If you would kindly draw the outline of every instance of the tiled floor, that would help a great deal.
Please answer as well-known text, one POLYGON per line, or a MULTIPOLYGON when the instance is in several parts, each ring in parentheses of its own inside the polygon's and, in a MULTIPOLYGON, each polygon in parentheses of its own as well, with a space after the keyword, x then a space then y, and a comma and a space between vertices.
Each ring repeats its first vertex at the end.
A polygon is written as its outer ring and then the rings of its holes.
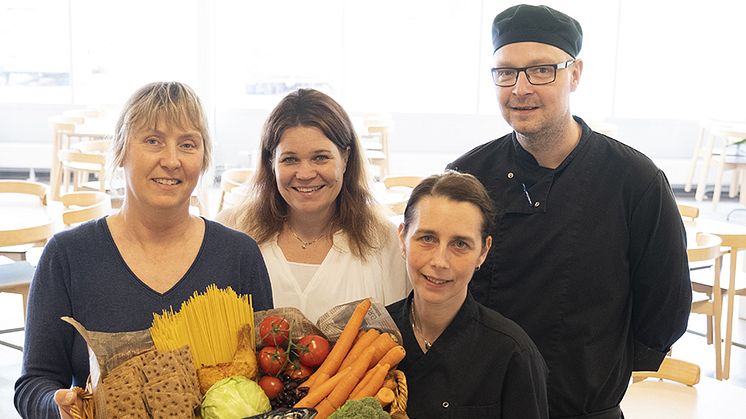
MULTIPOLYGON (((689 326, 690 332, 685 334, 674 346, 673 353, 675 357, 696 363, 702 368, 702 374, 714 378, 714 347, 705 345, 705 338, 697 335, 705 331, 705 317, 700 315, 691 315, 689 326)), ((0 345, 0 418, 18 418, 12 403, 14 383, 20 373, 21 355, 19 351, 0 345)), ((726 384, 746 387, 746 326, 746 320, 738 319, 734 328, 734 345, 732 354, 731 377, 726 384)), ((22 312, 20 296, 11 294, 0 293, 0 330, 22 326, 22 312)), ((700 216, 724 221, 731 211, 742 207, 738 203, 731 200, 723 200, 715 211, 710 202, 695 203, 689 196, 681 195, 679 201, 697 204, 702 211, 700 216)), ((439 163, 429 167, 416 168, 402 173, 425 174, 440 171, 444 165, 439 163)), ((23 337, 21 332, 0 335, 0 340, 8 341, 17 345, 22 345, 23 337)), ((739 211, 730 215, 730 222, 746 225, 746 211, 739 211)), ((211 202, 217 203, 217 190, 213 190, 210 196, 211 202)), ((395 165, 391 170, 397 170, 395 165)))

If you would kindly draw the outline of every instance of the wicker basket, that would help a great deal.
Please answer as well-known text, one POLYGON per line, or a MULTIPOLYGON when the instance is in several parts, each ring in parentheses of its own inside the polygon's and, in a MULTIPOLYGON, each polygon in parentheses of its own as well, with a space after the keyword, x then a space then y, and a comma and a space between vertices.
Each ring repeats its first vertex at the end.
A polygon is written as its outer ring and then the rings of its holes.
POLYGON ((94 419, 94 409, 93 394, 85 389, 78 387, 73 387, 72 390, 77 393, 78 398, 81 400, 82 409, 77 406, 73 406, 71 409, 71 416, 75 419, 94 419))
POLYGON ((404 373, 400 370, 394 370, 390 372, 397 384, 394 390, 395 399, 389 407, 388 411, 392 418, 406 418, 406 412, 408 396, 408 391, 406 377, 404 373))

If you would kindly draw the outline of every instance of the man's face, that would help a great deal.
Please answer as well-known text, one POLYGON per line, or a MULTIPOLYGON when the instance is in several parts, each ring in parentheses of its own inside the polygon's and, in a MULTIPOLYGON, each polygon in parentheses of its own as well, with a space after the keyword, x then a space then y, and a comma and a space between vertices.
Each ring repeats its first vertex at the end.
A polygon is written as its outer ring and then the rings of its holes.
MULTIPOLYGON (((565 69, 557 69, 555 82, 537 86, 529 83, 524 72, 519 73, 517 83, 511 87, 496 87, 498 100, 503 117, 516 132, 525 136, 530 136, 550 132, 570 117, 569 94, 577 88, 582 70, 582 61, 578 60, 565 69)), ((511 67, 518 68, 530 66, 562 63, 572 59, 570 55, 558 48, 547 44, 532 42, 520 42, 503 46, 494 53, 494 68, 511 67)))

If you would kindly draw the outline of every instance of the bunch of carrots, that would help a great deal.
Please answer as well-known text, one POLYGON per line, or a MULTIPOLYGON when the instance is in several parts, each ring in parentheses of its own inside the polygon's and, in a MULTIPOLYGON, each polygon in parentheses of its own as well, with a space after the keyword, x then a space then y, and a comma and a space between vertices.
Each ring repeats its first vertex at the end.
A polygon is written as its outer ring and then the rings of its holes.
POLYGON ((344 328, 338 340, 325 360, 303 385, 310 388, 307 395, 293 406, 297 408, 314 408, 318 411, 316 419, 325 419, 348 400, 355 400, 367 397, 376 397, 384 406, 391 403, 394 398, 393 388, 397 385, 394 380, 387 380, 388 371, 394 367, 405 357, 405 350, 387 333, 381 333, 374 329, 363 331, 359 330, 364 318, 371 305, 370 299, 366 299, 359 303, 344 328))

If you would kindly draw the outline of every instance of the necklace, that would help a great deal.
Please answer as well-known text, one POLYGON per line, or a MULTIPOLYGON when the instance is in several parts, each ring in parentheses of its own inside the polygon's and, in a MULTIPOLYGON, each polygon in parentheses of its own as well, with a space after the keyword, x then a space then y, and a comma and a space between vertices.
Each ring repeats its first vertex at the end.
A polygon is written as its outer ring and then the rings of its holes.
POLYGON ((410 315, 412 328, 416 338, 418 333, 424 343, 425 351, 428 351, 432 346, 431 342, 428 341, 416 323, 416 319, 414 305, 414 299, 412 299, 412 303, 410 307, 410 315))
POLYGON ((304 241, 295 231, 290 225, 289 223, 286 223, 291 233, 300 243, 301 244, 301 248, 305 250, 309 246, 313 244, 322 238, 327 234, 325 233, 314 239, 310 241, 304 241))

